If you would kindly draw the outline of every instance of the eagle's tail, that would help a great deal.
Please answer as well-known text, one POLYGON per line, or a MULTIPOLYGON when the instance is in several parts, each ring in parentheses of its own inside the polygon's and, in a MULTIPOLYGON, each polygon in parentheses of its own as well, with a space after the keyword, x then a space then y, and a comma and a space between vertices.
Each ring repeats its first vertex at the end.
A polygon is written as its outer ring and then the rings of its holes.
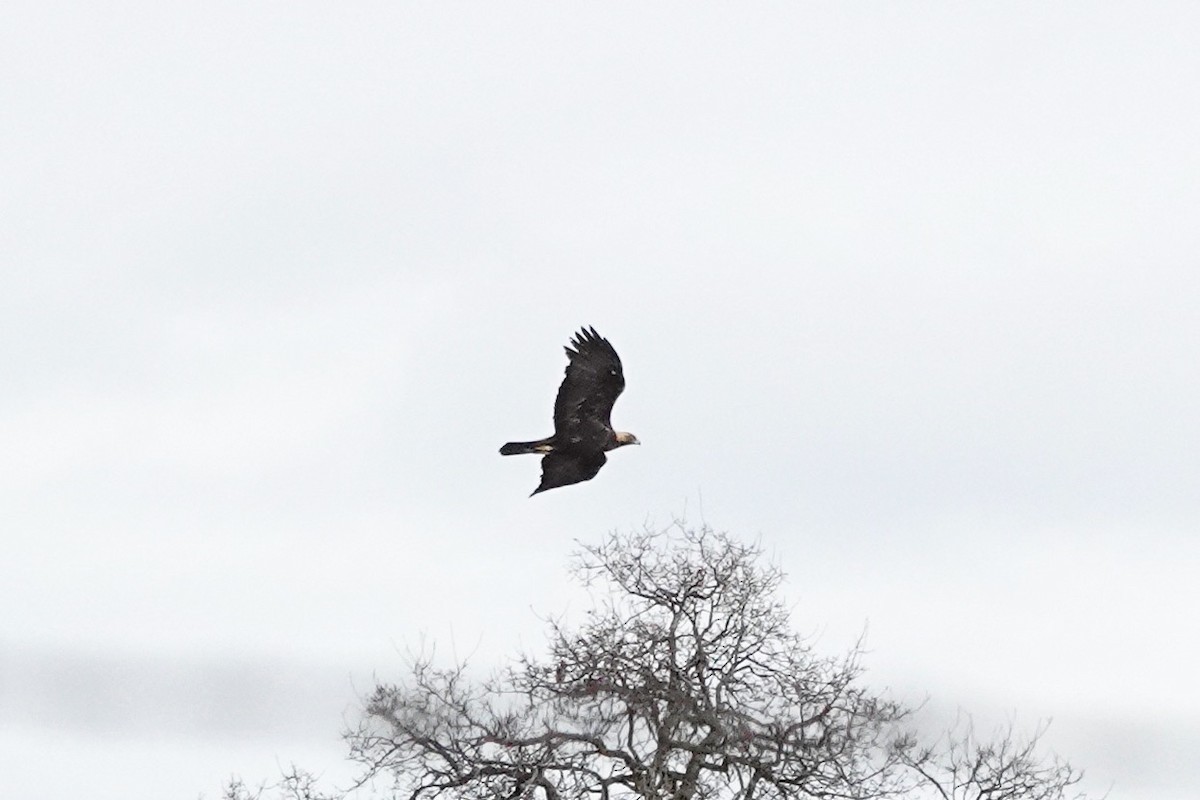
POLYGON ((530 454, 544 454, 552 451, 553 447, 549 439, 527 442, 509 442, 502 446, 499 451, 501 455, 530 454))

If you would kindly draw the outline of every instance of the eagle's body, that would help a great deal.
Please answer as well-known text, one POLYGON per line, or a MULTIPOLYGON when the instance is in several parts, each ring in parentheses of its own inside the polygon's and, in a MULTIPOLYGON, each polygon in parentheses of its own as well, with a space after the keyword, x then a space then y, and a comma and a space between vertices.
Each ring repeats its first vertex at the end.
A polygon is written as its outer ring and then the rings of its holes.
POLYGON ((541 482, 532 494, 594 478, 606 461, 605 452, 627 444, 640 444, 633 434, 613 430, 610 419, 612 407, 625 386, 622 366, 616 351, 607 340, 600 337, 593 328, 579 330, 566 351, 569 362, 554 405, 554 435, 533 442, 509 442, 499 450, 502 455, 533 453, 543 454, 541 482))

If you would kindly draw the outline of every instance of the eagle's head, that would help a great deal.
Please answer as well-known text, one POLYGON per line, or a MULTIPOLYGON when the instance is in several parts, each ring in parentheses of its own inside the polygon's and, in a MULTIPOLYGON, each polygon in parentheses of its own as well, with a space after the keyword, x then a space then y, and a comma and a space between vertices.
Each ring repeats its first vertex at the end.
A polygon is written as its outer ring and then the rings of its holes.
POLYGON ((633 433, 617 431, 614 436, 614 448, 626 445, 640 445, 640 442, 633 433))

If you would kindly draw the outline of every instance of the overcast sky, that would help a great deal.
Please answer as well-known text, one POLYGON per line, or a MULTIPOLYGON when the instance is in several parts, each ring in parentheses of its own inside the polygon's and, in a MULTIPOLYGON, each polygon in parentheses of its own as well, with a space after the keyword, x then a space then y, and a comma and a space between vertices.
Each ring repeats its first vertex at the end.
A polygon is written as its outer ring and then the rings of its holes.
POLYGON ((1200 589, 1200 264, 1200 12, 1193 3, 728 4, 8 3, 0 19, 0 525, 0 752, 0 796, 94 800, 214 796, 230 773, 269 779, 292 760, 334 778, 344 773, 339 733, 373 679, 399 677, 403 653, 425 640, 484 665, 541 642, 541 616, 580 606, 562 569, 576 543, 684 515, 760 543, 785 570, 797 626, 832 655, 868 630, 867 680, 951 716, 960 707, 987 721, 1055 719, 1046 742, 1088 772, 1087 788, 1118 798, 1192 799, 1200 782, 1200 589), (537 460, 497 456, 503 441, 545 436, 570 334, 590 323, 621 352, 628 383, 613 420, 644 443, 615 453, 595 481, 536 496, 537 460))

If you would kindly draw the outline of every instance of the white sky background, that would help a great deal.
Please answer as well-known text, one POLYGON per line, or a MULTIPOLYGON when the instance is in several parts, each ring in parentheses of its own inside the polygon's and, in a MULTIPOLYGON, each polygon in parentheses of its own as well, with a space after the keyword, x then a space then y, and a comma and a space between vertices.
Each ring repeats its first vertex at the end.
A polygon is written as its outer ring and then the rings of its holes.
POLYGON ((987 720, 1055 718, 1046 741, 1116 797, 1192 798, 1200 779, 1200 592, 1194 586, 1200 555, 1200 145, 1200 11, 1188 3, 729 6, 69 3, 9 3, 0 26, 0 527, 0 753, 0 796, 30 798, 214 797, 229 773, 268 779, 291 760, 335 777, 344 769, 338 734, 374 675, 397 678, 403 652, 427 637, 481 664, 542 641, 538 616, 578 607, 562 570, 575 542, 684 514, 761 543, 788 573, 797 626, 836 653, 868 626, 870 680, 950 714, 959 706, 987 720), (629 385, 613 416, 645 446, 617 452, 595 481, 532 498, 538 461, 497 456, 503 441, 547 435, 567 338, 591 323, 622 353, 629 385))

